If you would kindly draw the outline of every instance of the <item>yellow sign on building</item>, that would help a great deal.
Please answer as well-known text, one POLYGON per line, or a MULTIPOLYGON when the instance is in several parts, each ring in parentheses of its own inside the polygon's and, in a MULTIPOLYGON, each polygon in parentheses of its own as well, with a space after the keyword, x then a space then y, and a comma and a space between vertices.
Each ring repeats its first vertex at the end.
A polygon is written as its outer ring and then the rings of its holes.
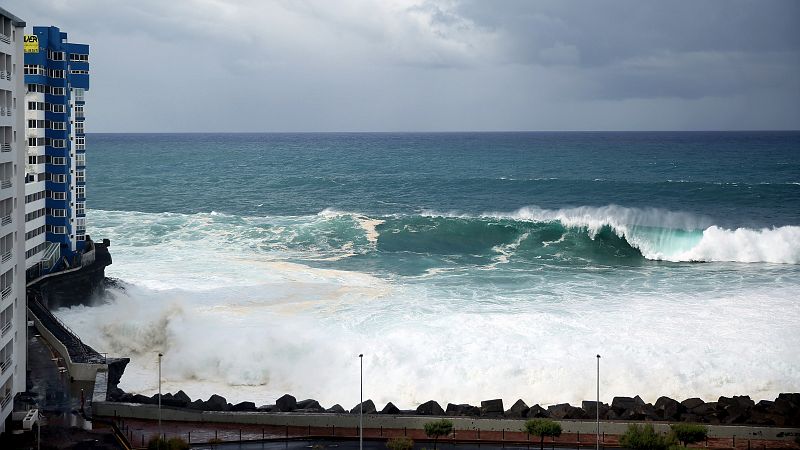
POLYGON ((39 53, 39 45, 38 36, 34 35, 24 35, 24 53, 39 53))

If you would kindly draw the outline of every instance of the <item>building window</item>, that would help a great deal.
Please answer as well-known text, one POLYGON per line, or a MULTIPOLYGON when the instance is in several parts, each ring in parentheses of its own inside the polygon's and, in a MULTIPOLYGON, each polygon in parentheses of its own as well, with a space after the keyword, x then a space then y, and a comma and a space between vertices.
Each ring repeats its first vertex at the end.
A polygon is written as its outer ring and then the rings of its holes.
POLYGON ((77 121, 79 122, 75 122, 75 132, 77 133, 84 134, 84 122, 77 121))
POLYGON ((79 166, 85 166, 85 153, 80 153, 76 154, 76 165, 79 166))
POLYGON ((64 87, 53 87, 52 90, 52 95, 59 96, 64 96, 66 91, 64 87))
POLYGON ((66 158, 64 157, 52 157, 52 161, 51 163, 55 165, 65 165, 66 163, 66 158))
POLYGON ((70 59, 71 61, 75 61, 88 62, 88 54, 83 54, 71 53, 70 55, 70 59))
POLYGON ((74 88, 73 91, 75 101, 83 102, 84 100, 85 89, 81 88, 74 88))
POLYGON ((48 59, 55 61, 64 61, 64 52, 60 51, 58 51, 48 50, 48 59))
POLYGON ((76 215, 85 215, 85 202, 77 202, 76 205, 76 215))
POLYGON ((66 181, 66 175, 64 174, 52 174, 51 178, 51 182, 52 181, 56 183, 65 183, 66 181))
POLYGON ((70 72, 70 74, 89 74, 88 70, 79 70, 71 69, 70 72))
POLYGON ((61 122, 55 121, 51 123, 51 129, 56 130, 66 130, 66 124, 65 122, 61 122))
POLYGON ((85 170, 78 170, 76 173, 76 182, 81 183, 85 182, 85 170))
POLYGON ((65 148, 66 146, 66 140, 64 139, 52 139, 52 147, 57 148, 65 148))
POLYGON ((85 137, 81 136, 77 136, 79 137, 75 137, 75 145, 76 145, 75 149, 78 150, 85 150, 85 137))
POLYGON ((65 70, 61 69, 50 69, 48 72, 48 76, 51 78, 61 79, 65 78, 65 70))
POLYGON ((85 198, 85 186, 76 186, 76 197, 79 198, 85 198))
POLYGON ((66 111, 65 106, 66 105, 60 104, 52 104, 50 110, 54 113, 63 113, 66 111))
POLYGON ((66 227, 64 226, 52 226, 48 225, 47 228, 47 232, 49 232, 55 234, 66 234, 66 227))
POLYGON ((66 210, 64 209, 49 209, 51 210, 49 212, 51 216, 56 217, 66 217, 66 210))
POLYGON ((43 66, 37 65, 33 65, 25 64, 24 67, 24 75, 45 75, 46 73, 45 69, 43 66))
POLYGON ((54 191, 50 191, 50 198, 56 200, 66 200, 66 193, 64 192, 54 191))

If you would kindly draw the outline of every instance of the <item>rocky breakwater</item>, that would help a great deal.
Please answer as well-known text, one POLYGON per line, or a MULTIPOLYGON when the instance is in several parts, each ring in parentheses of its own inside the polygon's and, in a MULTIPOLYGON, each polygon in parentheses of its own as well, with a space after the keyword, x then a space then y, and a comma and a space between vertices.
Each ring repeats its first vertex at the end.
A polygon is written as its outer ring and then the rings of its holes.
MULTIPOLYGON (((239 411, 269 413, 310 413, 357 414, 362 410, 366 414, 433 416, 461 416, 481 418, 549 418, 557 420, 595 420, 599 408, 600 419, 606 421, 647 421, 692 422, 714 424, 743 424, 765 426, 800 427, 800 393, 782 393, 774 400, 762 400, 756 403, 748 396, 721 397, 715 402, 706 402, 698 398, 691 398, 681 401, 662 396, 653 404, 645 402, 641 397, 614 397, 611 404, 583 401, 580 407, 564 403, 545 407, 535 404, 529 407, 522 399, 517 400, 509 409, 505 409, 501 399, 492 399, 481 402, 480 406, 465 404, 448 403, 445 408, 433 400, 426 402, 411 410, 402 410, 389 401, 380 411, 372 400, 367 400, 347 410, 339 404, 326 408, 314 399, 297 400, 294 396, 286 394, 277 399, 274 404, 257 406, 252 402, 229 403, 223 396, 213 395, 207 400, 192 399, 181 390, 174 394, 169 393, 162 395, 161 402, 162 406, 207 411, 239 411)), ((158 404, 157 394, 150 397, 127 393, 115 388, 108 395, 109 401, 146 404, 158 404)))

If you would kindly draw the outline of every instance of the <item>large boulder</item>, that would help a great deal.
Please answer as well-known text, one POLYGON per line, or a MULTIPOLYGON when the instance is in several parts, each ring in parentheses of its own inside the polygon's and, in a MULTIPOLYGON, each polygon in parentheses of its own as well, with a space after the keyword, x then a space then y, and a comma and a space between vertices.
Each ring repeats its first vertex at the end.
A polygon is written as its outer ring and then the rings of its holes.
POLYGON ((296 399, 293 395, 285 394, 276 400, 276 409, 281 412, 289 412, 293 411, 297 409, 297 404, 296 399))
POLYGON ((297 410, 301 410, 303 412, 324 412, 325 410, 319 403, 319 402, 313 399, 305 399, 307 400, 297 401, 297 410))
POLYGON ((775 426, 784 426, 786 419, 785 417, 777 412, 775 408, 775 402, 766 400, 761 400, 751 410, 749 423, 758 425, 775 426))
POLYGON ((350 414, 358 414, 362 412, 360 408, 363 404, 363 414, 376 414, 377 412, 374 402, 370 398, 361 404, 356 405, 354 408, 350 410, 350 414))
POLYGON ((399 408, 395 406, 392 402, 388 402, 385 406, 380 412, 380 414, 384 414, 395 415, 400 414, 400 412, 399 408))
POLYGON ((677 420, 682 413, 686 412, 687 408, 678 401, 662 395, 656 402, 654 406, 657 414, 660 419, 669 420, 677 420))
POLYGON ((490 400, 486 400, 481 402, 481 409, 480 407, 481 416, 502 416, 504 412, 503 404, 502 399, 494 399, 490 400))
POLYGON ((717 408, 716 408, 723 423, 730 424, 739 424, 747 422, 750 416, 750 410, 755 404, 753 400, 751 400, 749 396, 735 396, 730 398, 722 396, 718 399, 717 408))
POLYGON ((197 410, 204 410, 205 408, 205 402, 199 399, 197 399, 186 406, 190 409, 197 410))
POLYGON ((420 415, 425 415, 444 416, 445 412, 437 402, 433 400, 431 400, 418 406, 415 412, 420 415))
POLYGON ((255 403, 247 401, 244 401, 231 406, 230 410, 233 411, 257 411, 257 409, 255 403))
POLYGON ((528 412, 530 409, 527 405, 522 399, 518 399, 512 406, 509 410, 505 412, 506 417, 521 418, 527 417, 528 412))
POLYGON ((581 419, 588 418, 584 410, 580 408, 572 406, 568 403, 564 403, 562 404, 552 405, 547 408, 551 418, 558 419, 581 419))
POLYGON ((224 411, 228 410, 228 405, 227 401, 224 397, 214 394, 205 402, 203 409, 207 411, 224 411))
POLYGON ((633 398, 629 397, 614 397, 611 404, 611 409, 619 415, 623 414, 626 410, 631 410, 637 406, 637 402, 633 398))
POLYGON ((326 412, 331 413, 343 414, 347 412, 341 405, 337 404, 336 404, 326 410, 326 412))
POLYGON ((140 394, 134 394, 131 399, 131 403, 149 404, 153 403, 150 398, 140 394))
POLYGON ((174 400, 178 401, 182 401, 186 403, 187 405, 191 403, 191 399, 184 391, 180 390, 173 396, 174 400))
POLYGON ((277 411, 277 409, 276 405, 262 405, 257 408, 258 412, 270 412, 277 411))
POLYGON ((681 403, 687 410, 691 410, 704 404, 705 403, 702 399, 698 398, 690 398, 681 402, 681 403))
POLYGON ((797 427, 800 426, 800 393, 782 393, 775 399, 775 411, 785 417, 785 426, 797 427))
POLYGON ((529 408, 527 416, 529 418, 549 418, 550 416, 549 412, 538 404, 537 404, 529 408))
POLYGON ((480 409, 479 407, 467 404, 456 404, 448 403, 446 411, 445 411, 447 415, 452 416, 473 416, 475 417, 480 416, 480 409))
MULTIPOLYGON (((585 412, 588 418, 593 418, 597 417, 597 401, 583 401, 581 407, 585 412)), ((605 418, 609 410, 609 405, 601 402, 599 405, 599 418, 605 418)))

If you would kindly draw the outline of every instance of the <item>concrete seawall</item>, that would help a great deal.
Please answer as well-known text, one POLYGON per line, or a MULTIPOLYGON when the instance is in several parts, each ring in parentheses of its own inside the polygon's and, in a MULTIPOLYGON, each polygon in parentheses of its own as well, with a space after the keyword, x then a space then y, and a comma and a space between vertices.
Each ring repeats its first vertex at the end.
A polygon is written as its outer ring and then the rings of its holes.
MULTIPOLYGON (((196 422, 203 423, 314 427, 358 427, 359 418, 358 414, 316 414, 202 411, 178 408, 162 407, 161 416, 164 421, 196 422)), ((709 438, 746 438, 773 440, 793 440, 795 436, 800 435, 800 428, 791 428, 715 425, 708 425, 709 438)), ((158 420, 158 407, 154 405, 110 402, 94 402, 93 411, 97 416, 152 420, 158 420)), ((427 422, 440 418, 435 416, 399 416, 372 414, 363 415, 365 428, 408 429, 422 429, 427 422)), ((457 430, 506 431, 521 431, 525 419, 503 419, 456 417, 449 417, 457 430)), ((596 430, 596 422, 588 421, 571 421, 564 420, 560 421, 564 433, 594 434, 596 430)), ((623 434, 630 423, 600 421, 600 432, 615 435, 623 434)), ((646 422, 652 424, 658 432, 669 432, 669 423, 646 422)))

